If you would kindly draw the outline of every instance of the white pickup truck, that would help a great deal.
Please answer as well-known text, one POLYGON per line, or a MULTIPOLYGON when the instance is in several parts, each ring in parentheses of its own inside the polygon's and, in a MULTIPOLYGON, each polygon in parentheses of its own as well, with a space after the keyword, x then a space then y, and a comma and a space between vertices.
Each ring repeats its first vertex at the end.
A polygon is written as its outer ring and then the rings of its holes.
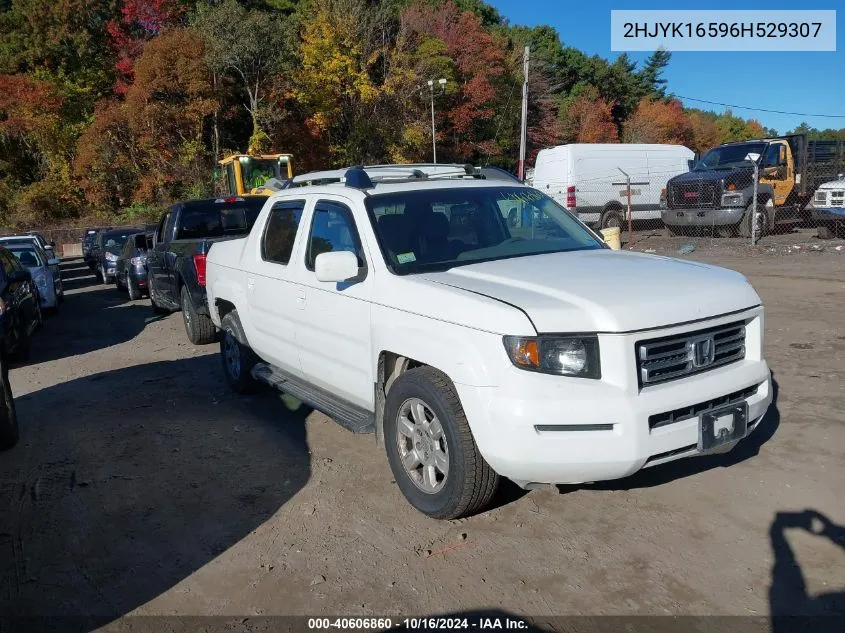
POLYGON ((615 479, 676 459, 729 450, 757 427, 772 399, 770 371, 763 357, 763 306, 751 284, 739 273, 709 265, 608 249, 595 234, 547 196, 522 184, 473 177, 421 176, 418 169, 399 179, 395 167, 389 178, 357 168, 348 171, 344 182, 288 189, 270 196, 248 237, 215 244, 207 258, 207 287, 210 316, 221 333, 221 357, 226 378, 236 391, 248 391, 256 380, 266 382, 323 412, 353 432, 373 432, 384 447, 399 488, 413 506, 434 518, 453 518, 480 511, 490 500, 501 476, 525 488, 615 479))

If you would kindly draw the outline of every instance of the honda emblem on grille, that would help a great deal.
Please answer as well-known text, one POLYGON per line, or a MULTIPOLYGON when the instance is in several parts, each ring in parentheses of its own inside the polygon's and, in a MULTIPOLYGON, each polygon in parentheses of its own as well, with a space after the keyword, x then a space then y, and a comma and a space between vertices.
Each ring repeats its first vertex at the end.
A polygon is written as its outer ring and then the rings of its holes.
POLYGON ((693 367, 698 368, 706 367, 710 365, 714 362, 715 352, 715 344, 713 336, 706 336, 693 339, 688 342, 688 348, 693 367))

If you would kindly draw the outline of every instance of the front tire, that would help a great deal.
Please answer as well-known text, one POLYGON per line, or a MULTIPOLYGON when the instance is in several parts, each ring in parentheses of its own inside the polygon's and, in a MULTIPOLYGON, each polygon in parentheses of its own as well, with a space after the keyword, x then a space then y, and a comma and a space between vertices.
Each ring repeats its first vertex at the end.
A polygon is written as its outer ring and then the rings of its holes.
POLYGON ((737 233, 737 229, 736 225, 718 225, 714 227, 716 236, 722 238, 730 238, 735 237, 737 233))
POLYGON ((150 284, 150 293, 149 293, 152 312, 156 315, 162 315, 169 314, 170 311, 156 303, 154 296, 154 292, 150 284))
POLYGON ((3 393, 0 399, 0 450, 4 450, 9 449, 16 445, 19 439, 19 428, 14 399, 10 384, 8 378, 8 370, 3 359, 3 365, 0 378, 2 382, 1 386, 3 393))
POLYGON ((221 322, 222 335, 220 342, 220 356, 226 381, 234 391, 240 394, 246 394, 254 391, 257 384, 251 373, 254 366, 260 361, 247 343, 237 312, 233 310, 224 316, 221 322))
POLYGON ((211 343, 215 340, 215 330, 214 325, 209 316, 198 312, 194 306, 187 287, 183 286, 181 292, 181 302, 183 319, 187 335, 192 344, 199 345, 203 345, 211 343))
POLYGON ((497 489, 499 478, 479 452, 458 396, 451 381, 442 372, 430 367, 419 367, 406 372, 397 379, 388 393, 385 406, 384 433, 387 457, 398 486, 409 503, 422 513, 437 519, 453 519, 479 512, 489 503, 497 489))
POLYGON ((747 209, 739 225, 739 233, 744 238, 751 238, 753 225, 756 221, 757 226, 756 237, 759 241, 768 231, 769 222, 767 209, 764 205, 758 204, 756 206, 752 204, 747 209))

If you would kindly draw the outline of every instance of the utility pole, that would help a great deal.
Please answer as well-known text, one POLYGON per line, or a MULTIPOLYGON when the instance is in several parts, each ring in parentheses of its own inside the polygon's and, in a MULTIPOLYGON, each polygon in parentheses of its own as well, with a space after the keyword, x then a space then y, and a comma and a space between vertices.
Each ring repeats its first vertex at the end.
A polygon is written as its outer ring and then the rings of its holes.
MULTIPOLYGON (((432 144, 433 152, 433 163, 437 165, 436 146, 435 115, 434 108, 434 80, 428 80, 427 83, 430 89, 431 119, 432 144)), ((444 77, 436 81, 439 85, 444 86, 448 82, 444 77)))
POLYGON ((522 90, 521 124, 520 143, 520 151, 518 167, 518 178, 523 181, 525 177, 525 162, 527 139, 528 92, 529 62, 530 48, 526 45, 524 49, 524 58, 523 62, 524 68, 524 78, 522 90))

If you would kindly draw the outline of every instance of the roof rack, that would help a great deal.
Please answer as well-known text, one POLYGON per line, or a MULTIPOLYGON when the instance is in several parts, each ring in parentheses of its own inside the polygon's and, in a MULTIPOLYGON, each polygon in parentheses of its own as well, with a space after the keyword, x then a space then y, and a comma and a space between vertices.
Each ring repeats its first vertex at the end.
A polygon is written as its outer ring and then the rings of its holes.
POLYGON ((452 164, 418 163, 416 164, 392 164, 360 165, 337 169, 309 172, 295 176, 288 186, 295 187, 321 184, 340 183, 352 188, 363 189, 373 188, 378 183, 395 183, 445 179, 479 179, 519 181, 516 177, 499 168, 477 167, 470 164, 452 164))

